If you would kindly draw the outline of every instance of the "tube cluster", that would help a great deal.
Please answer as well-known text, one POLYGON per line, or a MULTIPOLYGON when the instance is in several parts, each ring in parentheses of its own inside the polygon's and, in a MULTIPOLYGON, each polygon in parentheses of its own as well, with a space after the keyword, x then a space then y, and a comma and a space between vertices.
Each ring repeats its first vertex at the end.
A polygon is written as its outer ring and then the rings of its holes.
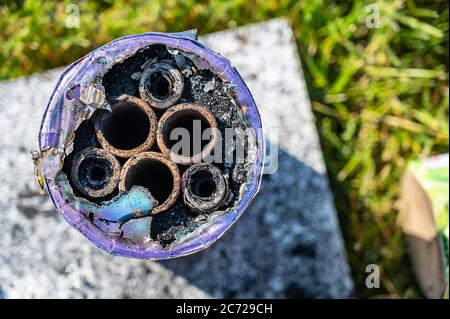
POLYGON ((87 197, 100 199, 113 193, 117 188, 121 191, 129 191, 133 186, 138 185, 147 188, 158 203, 152 210, 152 215, 165 211, 173 205, 182 191, 184 203, 192 209, 208 212, 218 208, 225 203, 229 195, 227 179, 218 167, 212 164, 202 163, 202 159, 212 152, 219 138, 216 132, 217 124, 214 115, 200 105, 189 103, 178 103, 183 93, 184 85, 183 75, 175 66, 165 62, 158 62, 150 65, 142 73, 139 82, 139 97, 124 95, 118 98, 111 106, 111 111, 98 114, 93 118, 95 125, 95 132, 100 148, 87 148, 75 154, 71 169, 71 180, 78 191, 87 197), (189 133, 189 152, 181 154, 173 151, 174 146, 180 141, 171 133, 180 128, 189 133), (207 140, 195 141, 195 123, 200 123, 200 130, 211 129, 207 140))

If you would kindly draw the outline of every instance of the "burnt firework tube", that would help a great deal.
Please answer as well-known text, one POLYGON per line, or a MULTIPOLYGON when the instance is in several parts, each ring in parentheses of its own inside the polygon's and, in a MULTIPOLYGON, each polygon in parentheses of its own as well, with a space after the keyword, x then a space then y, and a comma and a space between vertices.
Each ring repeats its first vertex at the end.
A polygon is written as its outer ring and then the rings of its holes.
POLYGON ((179 70, 170 64, 166 63, 155 63, 145 69, 140 79, 139 86, 140 97, 143 99, 154 107, 160 110, 164 110, 173 105, 178 101, 182 93, 184 85, 184 80, 179 70))
POLYGON ((155 114, 149 105, 141 99, 131 96, 123 95, 111 107, 111 112, 102 112, 97 116, 95 128, 97 138, 102 147, 117 156, 127 158, 139 153, 150 149, 155 142, 157 121, 155 114))
POLYGON ((193 165, 183 174, 181 187, 184 195, 184 202, 193 209, 203 212, 207 212, 212 211, 220 206, 229 199, 230 195, 228 191, 228 182, 220 170, 214 165, 202 163, 193 165))
POLYGON ((76 188, 83 194, 89 197, 97 198, 106 196, 112 193, 115 189, 117 187, 120 175, 120 165, 117 159, 111 154, 103 149, 95 148, 86 148, 75 155, 71 169, 71 179, 76 188))
POLYGON ((162 154, 154 152, 144 152, 133 157, 128 160, 123 167, 120 177, 119 189, 123 191, 129 191, 133 186, 137 185, 142 186, 148 189, 157 202, 150 214, 154 215, 166 210, 172 206, 178 197, 180 189, 180 176, 178 168, 171 160, 162 154))
MULTIPOLYGON (((165 259, 183 256, 205 249, 221 237, 224 233, 243 213, 258 191, 261 179, 263 163, 263 144, 260 115, 248 88, 230 61, 198 42, 194 30, 180 33, 147 33, 119 38, 91 52, 66 68, 56 85, 43 117, 39 134, 39 149, 34 155, 35 177, 40 188, 46 188, 59 213, 95 245, 113 255, 150 259, 165 259), (174 145, 167 137, 175 128, 184 128, 191 133, 193 120, 199 120, 201 129, 214 128, 218 130, 216 135, 200 142, 200 150, 192 146, 188 154, 172 156, 170 152, 174 145), (227 127, 251 135, 243 149, 244 161, 227 160, 225 154, 238 154, 236 143, 224 141, 227 127), (205 163, 204 155, 213 149, 214 153, 213 162, 205 163)), ((194 133, 188 141, 189 146, 199 145, 194 133)))
POLYGON ((198 105, 189 103, 183 103, 172 107, 165 112, 158 122, 157 133, 157 142, 160 149, 165 155, 170 157, 175 163, 187 165, 200 162, 204 158, 210 154, 218 140, 217 124, 215 118, 210 112, 198 105), (207 128, 209 134, 203 134, 207 128), (204 135, 208 137, 203 140, 204 135), (178 143, 179 147, 175 147, 178 143))

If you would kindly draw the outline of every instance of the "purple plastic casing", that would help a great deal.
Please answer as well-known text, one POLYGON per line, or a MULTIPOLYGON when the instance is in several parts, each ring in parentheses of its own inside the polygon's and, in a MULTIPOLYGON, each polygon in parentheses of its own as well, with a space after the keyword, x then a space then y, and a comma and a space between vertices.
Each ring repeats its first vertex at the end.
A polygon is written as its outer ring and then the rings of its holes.
POLYGON ((162 44, 173 50, 178 50, 198 58, 197 62, 210 70, 234 87, 236 95, 247 121, 255 133, 257 145, 255 159, 252 166, 249 179, 239 203, 235 208, 216 215, 208 222, 197 228, 194 232, 178 243, 167 247, 163 247, 154 241, 144 245, 137 245, 110 235, 106 233, 93 224, 85 215, 81 214, 71 202, 64 199, 63 193, 65 189, 56 183, 54 176, 55 166, 62 165, 56 161, 43 161, 41 169, 50 195, 57 209, 70 224, 77 229, 93 243, 98 247, 112 254, 134 258, 157 259, 165 259, 183 256, 206 248, 220 238, 224 233, 243 213, 258 191, 261 180, 264 157, 264 150, 260 116, 256 105, 249 90, 240 75, 227 59, 221 56, 196 40, 195 33, 186 32, 184 33, 148 33, 123 37, 115 40, 91 52, 66 68, 58 81, 45 111, 41 125, 39 136, 39 145, 41 154, 48 149, 65 149, 69 136, 73 133, 80 121, 76 112, 69 112, 65 106, 68 93, 72 99, 80 99, 80 93, 78 89, 93 79, 103 76, 114 63, 121 61, 138 51, 153 44, 162 44))

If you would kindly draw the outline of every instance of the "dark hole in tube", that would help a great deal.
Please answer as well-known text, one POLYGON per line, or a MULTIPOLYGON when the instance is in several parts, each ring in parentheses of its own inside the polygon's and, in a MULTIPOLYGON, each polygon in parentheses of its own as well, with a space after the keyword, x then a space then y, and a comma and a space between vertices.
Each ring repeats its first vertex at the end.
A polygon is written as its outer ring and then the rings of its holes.
POLYGON ((162 162, 151 159, 144 159, 137 163, 134 167, 130 169, 126 177, 125 184, 126 190, 130 190, 134 185, 142 186, 148 189, 153 197, 157 200, 160 205, 166 201, 172 192, 174 186, 173 183, 173 177, 169 168, 162 162))
POLYGON ((172 92, 172 83, 169 76, 160 72, 156 72, 150 75, 150 93, 156 98, 162 100, 166 99, 172 92))
POLYGON ((111 112, 104 121, 102 129, 105 138, 114 148, 124 150, 129 150, 139 146, 145 142, 150 132, 150 122, 146 113, 139 107, 133 104, 126 104, 118 107, 111 112))
POLYGON ((78 171, 78 178, 83 185, 92 189, 97 190, 103 188, 106 184, 109 178, 112 174, 112 167, 110 162, 105 159, 101 158, 89 158, 89 157, 80 163, 78 171))
POLYGON ((191 177, 190 185, 192 194, 202 198, 208 198, 212 196, 216 189, 216 184, 211 173, 207 171, 201 171, 194 173, 191 177))
POLYGON ((181 150, 177 147, 175 154, 191 157, 201 152, 205 146, 209 143, 210 139, 202 139, 203 132, 210 127, 208 122, 200 113, 188 111, 189 112, 180 112, 179 116, 174 116, 166 125, 164 133, 165 144, 166 144, 170 150, 173 146, 181 141, 190 143, 187 145, 182 144, 181 150), (171 132, 178 128, 185 129, 189 135, 189 139, 183 137, 185 135, 174 134, 174 139, 171 139, 171 132), (194 147, 194 142, 201 147, 194 147), (200 130, 194 128, 199 126, 200 123, 200 130))

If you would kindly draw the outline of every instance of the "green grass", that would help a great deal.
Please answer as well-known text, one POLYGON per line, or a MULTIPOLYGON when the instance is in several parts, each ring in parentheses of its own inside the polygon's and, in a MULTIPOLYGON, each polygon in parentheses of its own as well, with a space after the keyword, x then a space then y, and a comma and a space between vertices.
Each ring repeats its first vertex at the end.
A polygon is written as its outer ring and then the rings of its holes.
POLYGON ((66 3, 26 1, 21 4, 3 4, 0 8, 0 80, 68 64, 94 48, 120 36, 148 31, 178 31, 196 27, 200 34, 286 15, 292 22, 301 58, 303 63, 336 203, 359 296, 364 297, 387 295, 394 297, 416 297, 420 295, 411 273, 401 233, 397 226, 397 212, 395 204, 399 193, 399 180, 409 160, 448 151, 449 142, 448 31, 448 2, 427 0, 357 1, 306 0, 302 1, 274 0, 198 1, 106 1, 80 2, 80 29, 66 28, 66 3), (368 290, 364 285, 366 264, 377 263, 382 268, 382 289, 368 290), (366 6, 372 3, 379 5, 381 17, 381 28, 367 28, 365 22, 367 17, 366 6))

